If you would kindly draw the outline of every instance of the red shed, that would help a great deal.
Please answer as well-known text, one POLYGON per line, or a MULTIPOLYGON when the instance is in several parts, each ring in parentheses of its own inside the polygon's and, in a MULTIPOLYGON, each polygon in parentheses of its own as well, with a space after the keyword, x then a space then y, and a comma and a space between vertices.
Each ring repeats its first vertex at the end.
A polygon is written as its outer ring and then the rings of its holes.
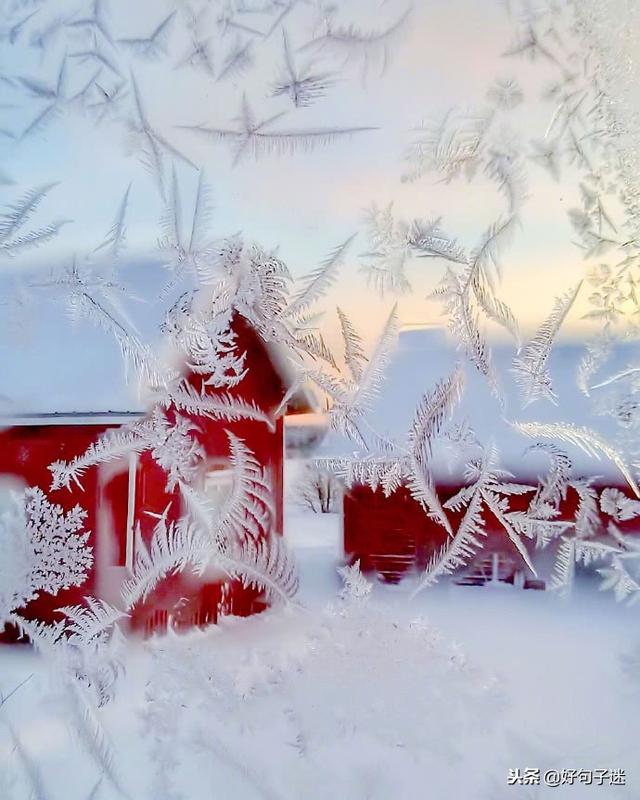
MULTIPOLYGON (((368 486, 356 485, 345 491, 343 501, 344 547, 345 557, 351 562, 359 558, 362 571, 374 574, 385 582, 396 583, 407 575, 424 571, 432 557, 451 541, 443 526, 427 515, 405 485, 386 497, 381 487, 373 491, 368 486)), ((536 571, 535 575, 530 571, 500 523, 486 507, 482 508, 485 536, 481 538, 482 546, 453 577, 456 583, 466 585, 482 585, 491 581, 519 585, 527 589, 544 589, 552 573, 556 554, 557 542, 542 549, 537 548, 535 541, 521 536, 522 542, 536 571)), ((560 520, 572 519, 577 506, 577 495, 570 489, 567 499, 562 503, 560 520)), ((461 485, 439 482, 436 487, 439 499, 443 504, 461 489, 461 485)), ((510 498, 509 511, 524 511, 533 493, 510 498)), ((463 514, 447 512, 455 533, 463 514)))
MULTIPOLYGON (((82 487, 51 489, 50 464, 55 461, 69 462, 81 454, 105 431, 144 417, 143 410, 110 410, 85 412, 73 411, 5 415, 0 432, 0 491, 19 486, 41 487, 50 501, 68 509, 77 503, 87 511, 86 524, 94 554, 94 565, 85 583, 54 596, 43 594, 22 612, 24 616, 49 622, 60 618, 55 609, 65 605, 81 603, 83 597, 90 594, 118 605, 119 589, 133 566, 138 535, 147 540, 156 521, 152 515, 161 514, 171 502, 175 517, 180 513, 180 493, 167 491, 167 475, 148 452, 92 466, 83 474, 82 487)), ((226 430, 243 440, 268 475, 273 491, 273 510, 268 525, 273 532, 282 533, 283 507, 284 410, 279 410, 290 383, 285 354, 273 342, 266 342, 243 316, 236 314, 231 322, 238 350, 246 353, 247 373, 232 393, 236 398, 254 403, 274 421, 270 426, 259 420, 245 419, 232 422, 190 415, 197 427, 194 435, 206 455, 194 481, 215 499, 230 481, 229 442, 226 430)), ((219 614, 246 615, 264 607, 260 592, 224 578, 204 582, 186 574, 168 577, 145 602, 135 606, 131 624, 146 631, 171 625, 179 627, 216 621, 219 614)), ((307 395, 296 393, 285 408, 290 413, 311 411, 307 395)), ((186 380, 200 387, 204 377, 186 372, 186 380)))
MULTIPOLYGON (((534 486, 550 467, 544 450, 528 451, 533 441, 520 433, 505 421, 554 423, 567 422, 596 429, 604 439, 615 442, 617 432, 614 418, 593 415, 593 400, 577 390, 575 370, 584 350, 580 344, 568 342, 559 344, 551 355, 550 370, 558 400, 557 405, 541 399, 523 409, 510 369, 515 350, 502 344, 494 347, 493 361, 504 398, 502 409, 483 378, 469 365, 464 365, 465 387, 460 405, 455 412, 452 439, 473 435, 483 444, 497 447, 499 467, 512 473, 512 482, 534 486)), ((357 483, 345 489, 343 501, 343 538, 345 559, 351 562, 360 559, 361 568, 389 582, 396 582, 406 575, 423 571, 436 552, 451 540, 443 526, 428 515, 405 484, 386 495, 382 488, 357 483)), ((463 360, 444 331, 436 326, 403 331, 378 402, 368 421, 373 429, 383 436, 400 442, 407 435, 420 397, 453 372, 456 363, 463 360)), ((532 573, 497 519, 483 502, 484 546, 455 571, 454 581, 475 586, 491 580, 519 584, 527 588, 543 588, 552 576, 558 540, 541 549, 532 538, 520 537, 537 574, 532 573)), ((468 483, 463 476, 464 463, 455 457, 456 442, 444 440, 435 448, 430 465, 437 493, 443 504, 468 483)), ((597 492, 604 486, 614 487, 630 497, 634 496, 613 463, 591 457, 575 446, 563 444, 573 463, 573 475, 586 478, 597 492)), ((333 434, 324 442, 319 455, 331 458, 349 458, 349 451, 333 434)), ((570 487, 560 506, 559 520, 574 520, 579 497, 577 491, 570 487)), ((534 493, 507 497, 509 511, 525 511, 534 493)), ((629 360, 629 352, 622 347, 612 355, 619 369, 629 360)), ((446 512, 455 533, 464 510, 446 512)), ((606 518, 601 513, 597 533, 606 536, 606 518)), ((596 498, 595 518, 599 514, 596 498)))

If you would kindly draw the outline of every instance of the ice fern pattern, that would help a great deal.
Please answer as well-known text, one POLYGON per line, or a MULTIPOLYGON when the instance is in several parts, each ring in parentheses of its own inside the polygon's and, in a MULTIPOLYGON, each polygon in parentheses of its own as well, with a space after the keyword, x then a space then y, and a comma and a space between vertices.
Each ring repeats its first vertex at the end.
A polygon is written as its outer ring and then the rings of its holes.
POLYGON ((171 420, 162 409, 155 407, 149 416, 126 427, 107 431, 81 455, 68 462, 56 461, 49 466, 52 476, 51 489, 71 488, 72 481, 82 489, 80 478, 86 470, 99 464, 150 451, 155 460, 167 472, 167 488, 172 489, 179 481, 188 482, 192 479, 203 455, 203 450, 192 434, 196 427, 190 419, 175 413, 171 420))
POLYGON ((200 390, 184 380, 182 383, 169 390, 164 400, 167 407, 173 406, 178 409, 200 416, 230 421, 241 419, 251 419, 267 424, 272 430, 274 424, 272 419, 252 401, 245 400, 240 397, 234 397, 230 393, 216 394, 207 393, 205 383, 200 390))
POLYGON ((81 585, 85 580, 93 563, 93 549, 88 543, 90 532, 84 529, 85 511, 78 505, 65 512, 61 506, 51 503, 39 488, 27 488, 23 492, 14 494, 11 505, 3 511, 0 520, 0 534, 3 544, 3 558, 0 567, 0 622, 16 622, 17 612, 43 592, 56 595, 63 589, 81 585))
POLYGON ((640 497, 640 490, 630 468, 621 454, 598 434, 590 429, 570 423, 556 423, 514 422, 513 426, 520 432, 529 437, 546 439, 550 438, 572 444, 595 459, 599 459, 603 456, 613 462, 625 479, 637 497, 640 497))
POLYGON ((413 457, 420 463, 424 464, 429 461, 434 437, 438 435, 444 423, 450 417, 453 410, 459 401, 463 390, 464 378, 461 369, 456 369, 449 377, 437 385, 434 390, 423 397, 416 411, 409 435, 409 443, 413 457))
POLYGON ((381 435, 371 427, 363 415, 361 425, 353 437, 360 448, 351 458, 327 459, 318 459, 317 464, 323 469, 330 469, 343 480, 347 487, 357 484, 365 485, 375 491, 379 486, 387 497, 402 486, 406 486, 413 497, 433 519, 443 526, 449 534, 453 535, 450 523, 438 496, 430 469, 432 450, 435 441, 443 432, 460 398, 463 387, 463 373, 458 367, 452 374, 424 395, 416 408, 413 421, 406 435, 404 442, 391 440, 381 435), (366 425, 367 442, 362 432, 366 425))
POLYGON ((432 555, 422 579, 414 590, 414 594, 435 583, 440 576, 450 574, 456 569, 466 564, 471 556, 482 547, 482 538, 487 534, 482 513, 484 506, 496 517, 528 568, 535 575, 535 570, 517 527, 510 517, 508 498, 514 494, 522 494, 531 491, 531 487, 508 482, 512 475, 497 467, 497 451, 493 446, 467 465, 466 476, 471 482, 446 501, 444 508, 456 511, 465 510, 453 537, 432 555))
POLYGON ((532 340, 525 345, 513 362, 513 370, 522 393, 524 408, 538 398, 547 399, 556 404, 557 398, 553 390, 547 364, 555 338, 563 322, 574 303, 580 289, 579 285, 557 299, 552 312, 537 332, 532 340))
POLYGON ((230 462, 233 468, 234 479, 228 496, 218 511, 217 524, 225 541, 244 541, 247 537, 257 541, 268 532, 275 512, 269 481, 265 470, 242 440, 231 432, 227 431, 230 453, 230 462))
POLYGON ((184 519, 177 522, 168 520, 169 506, 157 519, 149 546, 145 545, 139 532, 135 559, 132 576, 123 583, 122 594, 127 608, 131 608, 138 602, 145 599, 164 577, 172 573, 182 571, 191 566, 196 574, 202 574, 211 556, 211 550, 199 529, 184 519))
POLYGON ((56 237, 61 228, 67 221, 62 220, 53 222, 43 226, 30 229, 26 229, 27 224, 37 211, 55 185, 49 184, 32 189, 26 193, 14 203, 8 206, 0 215, 0 255, 9 258, 17 257, 26 251, 44 245, 56 237))

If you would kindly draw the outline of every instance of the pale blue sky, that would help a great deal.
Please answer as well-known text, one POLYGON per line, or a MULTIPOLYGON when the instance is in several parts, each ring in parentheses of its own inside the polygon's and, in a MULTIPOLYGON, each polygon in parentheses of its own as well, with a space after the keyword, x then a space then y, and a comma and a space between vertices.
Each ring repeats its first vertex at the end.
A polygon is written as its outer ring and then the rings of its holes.
MULTIPOLYGON (((502 209, 494 188, 488 182, 441 184, 431 175, 409 184, 401 182, 403 153, 421 119, 441 116, 449 107, 473 108, 483 103, 486 89, 494 77, 516 75, 525 90, 526 102, 515 114, 516 125, 531 135, 543 135, 550 109, 537 101, 545 77, 540 66, 501 58, 500 54, 513 38, 513 29, 500 0, 422 0, 415 2, 405 33, 393 42, 389 63, 381 78, 374 66, 364 82, 358 60, 345 66, 328 96, 309 108, 293 110, 281 122, 286 127, 373 125, 380 129, 286 158, 266 155, 257 162, 249 158, 234 168, 226 144, 204 142, 174 126, 195 123, 229 127, 245 90, 258 117, 290 108, 284 100, 268 98, 265 86, 277 76, 282 44, 276 35, 262 50, 252 73, 219 83, 189 67, 169 71, 166 62, 146 63, 131 59, 155 128, 204 168, 215 200, 214 235, 225 235, 240 231, 267 247, 277 247, 295 275, 303 274, 338 243, 362 228, 362 210, 373 202, 383 206, 392 201, 399 217, 443 215, 443 227, 469 247, 502 209)), ((94 247, 108 229, 124 189, 132 182, 128 220, 131 265, 152 252, 159 234, 158 221, 162 208, 154 183, 134 155, 127 155, 122 125, 106 122, 98 126, 82 113, 65 113, 23 141, 0 140, 0 166, 16 181, 14 186, 0 188, 8 202, 27 186, 60 181, 42 208, 42 220, 57 217, 73 219, 54 244, 29 256, 28 263, 47 268, 94 247)), ((582 277, 583 266, 564 213, 576 194, 571 179, 557 184, 536 165, 531 163, 523 229, 506 256, 502 292, 527 331, 544 317, 555 296, 582 277)), ((328 305, 339 302, 370 337, 393 300, 379 300, 357 269, 367 240, 360 234, 328 305)), ((163 0, 105 0, 114 37, 144 35, 175 6, 163 0)), ((39 52, 25 46, 28 38, 38 32, 37 15, 13 45, 4 42, 0 50, 0 72, 5 75, 55 73, 62 55, 55 38, 41 68, 39 52)), ((443 263, 416 261, 409 270, 415 291, 399 300, 403 322, 431 321, 439 308, 423 299, 443 273, 443 263)), ((343 3, 344 20, 357 19, 364 30, 383 29, 407 9, 406 0, 356 0, 343 3)), ((39 100, 5 113, 2 126, 19 133, 42 104, 39 100)), ((287 26, 292 42, 308 40, 308 7, 301 3, 291 14, 287 26)), ((178 62, 188 46, 183 20, 176 18, 171 40, 172 60, 178 62)), ((86 3, 54 0, 40 13, 47 18, 86 7, 86 3)), ((186 207, 197 176, 190 168, 179 164, 178 171, 186 207)), ((21 103, 18 92, 0 87, 6 103, 21 103)), ((229 46, 227 40, 213 42, 215 58, 229 46)), ((581 309, 578 305, 567 327, 577 330, 581 309)))

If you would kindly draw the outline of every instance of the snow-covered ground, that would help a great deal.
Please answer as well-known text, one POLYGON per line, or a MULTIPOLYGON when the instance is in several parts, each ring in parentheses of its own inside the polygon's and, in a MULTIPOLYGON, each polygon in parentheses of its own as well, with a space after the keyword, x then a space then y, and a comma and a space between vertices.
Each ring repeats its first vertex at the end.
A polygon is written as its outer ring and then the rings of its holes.
POLYGON ((341 563, 339 515, 312 515, 289 503, 285 530, 300 565, 300 608, 277 610, 246 620, 231 619, 208 631, 159 638, 129 648, 114 700, 96 712, 113 747, 112 767, 106 771, 85 740, 76 735, 71 699, 40 659, 25 648, 2 648, 0 656, 0 782, 0 798, 134 798, 311 799, 482 798, 640 798, 640 638, 637 609, 617 606, 610 597, 584 586, 566 603, 547 593, 499 589, 440 586, 409 600, 411 585, 375 586, 368 599, 339 600, 342 582, 336 568, 341 563), (559 787, 507 785, 508 768, 573 770, 626 769, 626 785, 564 785, 559 787))

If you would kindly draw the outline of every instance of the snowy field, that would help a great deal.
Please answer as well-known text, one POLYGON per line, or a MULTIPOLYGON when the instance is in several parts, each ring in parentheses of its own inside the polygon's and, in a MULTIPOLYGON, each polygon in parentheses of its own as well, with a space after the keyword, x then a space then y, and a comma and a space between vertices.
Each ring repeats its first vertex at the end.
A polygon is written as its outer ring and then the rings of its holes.
POLYGON ((112 746, 111 766, 106 772, 84 738, 75 734, 73 703, 49 669, 25 647, 0 649, 0 690, 5 701, 0 710, 0 799, 33 798, 68 800, 91 798, 219 798, 226 800, 333 798, 347 799, 446 798, 638 798, 640 794, 640 654, 637 609, 616 606, 611 598, 584 587, 566 603, 546 593, 499 589, 440 586, 409 600, 411 585, 375 586, 370 598, 341 600, 339 515, 312 515, 290 505, 286 527, 301 570, 300 607, 287 612, 275 610, 247 620, 233 619, 207 631, 154 639, 127 652, 115 699, 96 712, 112 746), (626 785, 517 786, 507 784, 508 769, 626 769, 626 785))

